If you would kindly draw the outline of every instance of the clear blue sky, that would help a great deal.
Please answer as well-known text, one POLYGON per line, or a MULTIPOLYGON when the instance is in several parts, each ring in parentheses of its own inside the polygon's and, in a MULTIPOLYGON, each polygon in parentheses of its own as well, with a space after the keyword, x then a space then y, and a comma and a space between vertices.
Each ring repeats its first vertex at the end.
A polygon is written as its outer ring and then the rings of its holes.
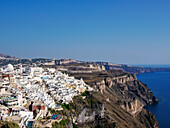
POLYGON ((170 64, 170 0, 49 0, 5 0, 0 0, 0 53, 11 55, 22 58, 35 58, 39 57, 54 58, 70 58, 79 60, 100 61, 104 61, 129 64, 170 64))

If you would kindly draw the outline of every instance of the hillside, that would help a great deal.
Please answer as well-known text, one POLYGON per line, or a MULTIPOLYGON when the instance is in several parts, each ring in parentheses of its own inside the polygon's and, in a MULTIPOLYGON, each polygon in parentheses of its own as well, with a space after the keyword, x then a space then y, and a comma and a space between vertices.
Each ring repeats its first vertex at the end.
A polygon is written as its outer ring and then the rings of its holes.
POLYGON ((3 59, 0 64, 3 65, 10 63, 13 64, 17 64, 21 63, 25 66, 30 66, 35 64, 44 68, 48 68, 51 67, 55 68, 60 71, 64 72, 78 79, 83 78, 84 82, 92 87, 95 90, 91 92, 85 92, 82 96, 78 96, 74 98, 73 103, 68 104, 69 108, 65 109, 62 113, 56 113, 59 114, 65 115, 69 118, 70 122, 68 125, 75 124, 79 127, 86 128, 94 127, 98 128, 102 127, 115 128, 113 127, 120 128, 155 128, 155 124, 157 124, 157 121, 155 117, 152 113, 148 111, 143 108, 145 106, 154 104, 158 103, 158 99, 154 95, 147 85, 136 79, 136 75, 126 72, 122 69, 118 68, 115 69, 111 67, 115 66, 120 67, 120 65, 107 63, 103 62, 104 63, 94 62, 87 62, 77 61, 69 59, 63 59, 59 60, 45 59, 40 58, 38 59, 23 59, 13 60, 3 59), (50 63, 55 61, 54 65, 47 65, 44 63, 50 63), (110 69, 106 66, 110 65, 110 69))
POLYGON ((103 71, 96 73, 87 73, 81 74, 71 73, 70 75, 75 77, 79 79, 83 78, 85 82, 95 89, 95 91, 86 96, 86 99, 82 101, 82 98, 75 99, 74 106, 77 116, 77 121, 80 127, 84 127, 95 126, 105 124, 105 126, 109 126, 116 125, 116 127, 121 128, 127 127, 130 128, 153 128, 157 121, 155 117, 152 113, 148 111, 143 108, 144 106, 153 104, 158 103, 158 99, 154 96, 150 89, 144 84, 136 79, 136 76, 131 74, 120 71, 112 70, 114 71, 103 71))
POLYGON ((7 55, 0 53, 0 59, 16 59, 18 58, 8 55, 7 55))

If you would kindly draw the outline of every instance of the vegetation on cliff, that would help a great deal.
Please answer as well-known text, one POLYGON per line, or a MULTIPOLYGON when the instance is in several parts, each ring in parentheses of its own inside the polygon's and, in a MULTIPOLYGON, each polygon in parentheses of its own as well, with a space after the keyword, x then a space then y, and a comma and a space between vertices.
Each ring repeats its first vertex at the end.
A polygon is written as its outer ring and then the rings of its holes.
POLYGON ((2 121, 0 121, 0 127, 3 128, 19 128, 19 125, 14 122, 2 121))

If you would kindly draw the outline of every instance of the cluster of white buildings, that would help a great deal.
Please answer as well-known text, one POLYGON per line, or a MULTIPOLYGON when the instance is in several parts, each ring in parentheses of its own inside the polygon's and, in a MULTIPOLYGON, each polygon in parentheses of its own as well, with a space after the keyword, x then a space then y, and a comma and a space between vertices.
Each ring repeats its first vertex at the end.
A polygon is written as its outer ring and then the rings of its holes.
MULTIPOLYGON (((73 97, 78 95, 82 93, 86 90, 92 91, 93 90, 90 86, 86 85, 82 79, 80 80, 76 79, 73 77, 69 77, 68 75, 56 70, 56 69, 52 68, 32 67, 24 67, 21 65, 14 67, 10 64, 9 64, 5 67, 0 68, 0 73, 1 77, 0 82, 0 95, 1 97, 0 102, 2 105, 0 108, 0 115, 1 119, 6 118, 11 118, 8 116, 12 116, 17 115, 23 120, 18 123, 24 122, 27 120, 31 120, 35 118, 37 119, 37 115, 39 115, 43 110, 43 115, 42 117, 48 113, 47 107, 48 108, 62 110, 62 107, 56 104, 57 102, 60 103, 65 103, 67 104, 72 101, 73 97), (31 112, 26 106, 32 102, 33 103, 32 110, 31 112), (12 109, 11 110, 10 114, 5 110, 8 108, 12 109), (36 113, 36 116, 34 116, 34 113, 36 113)), ((19 125, 24 127, 23 123, 19 125)))
POLYGON ((56 100, 61 103, 67 103, 71 102, 73 97, 78 95, 83 92, 87 89, 90 89, 90 87, 84 83, 84 81, 82 79, 80 80, 75 79, 74 77, 70 77, 67 75, 60 72, 58 72, 52 75, 46 75, 44 80, 46 84, 47 86, 48 84, 48 89, 55 100, 56 100))

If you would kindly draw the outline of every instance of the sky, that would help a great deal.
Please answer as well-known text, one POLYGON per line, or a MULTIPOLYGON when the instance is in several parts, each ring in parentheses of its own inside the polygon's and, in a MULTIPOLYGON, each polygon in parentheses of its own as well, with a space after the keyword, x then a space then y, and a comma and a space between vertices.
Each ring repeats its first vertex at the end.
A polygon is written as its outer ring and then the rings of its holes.
POLYGON ((68 58, 87 61, 104 61, 122 64, 170 64, 170 0, 49 0, 0 0, 0 53, 14 56, 20 58, 68 58))

